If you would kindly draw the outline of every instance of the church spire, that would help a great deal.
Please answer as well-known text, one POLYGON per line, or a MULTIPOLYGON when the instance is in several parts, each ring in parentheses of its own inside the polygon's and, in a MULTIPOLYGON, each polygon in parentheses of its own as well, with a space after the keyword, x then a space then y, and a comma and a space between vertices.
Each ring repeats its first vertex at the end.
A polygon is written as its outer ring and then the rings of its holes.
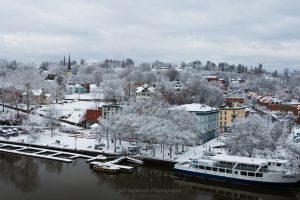
POLYGON ((69 55, 68 66, 67 70, 70 71, 71 71, 71 66, 70 57, 70 53, 69 55))

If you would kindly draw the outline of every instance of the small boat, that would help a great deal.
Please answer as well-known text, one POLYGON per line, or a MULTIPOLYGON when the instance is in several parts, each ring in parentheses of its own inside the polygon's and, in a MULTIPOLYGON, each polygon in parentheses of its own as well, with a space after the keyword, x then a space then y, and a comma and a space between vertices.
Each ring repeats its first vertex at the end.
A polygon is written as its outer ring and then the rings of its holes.
POLYGON ((120 169, 118 167, 111 163, 99 163, 96 165, 94 165, 93 169, 98 172, 113 173, 118 173, 120 169))
POLYGON ((292 169, 289 169, 288 162, 287 160, 271 159, 266 159, 243 157, 239 156, 223 155, 217 155, 211 156, 205 156, 189 161, 179 163, 175 164, 174 168, 177 175, 210 180, 217 181, 227 182, 231 183, 248 185, 279 186, 286 186, 297 185, 300 180, 300 174, 296 171, 292 169))

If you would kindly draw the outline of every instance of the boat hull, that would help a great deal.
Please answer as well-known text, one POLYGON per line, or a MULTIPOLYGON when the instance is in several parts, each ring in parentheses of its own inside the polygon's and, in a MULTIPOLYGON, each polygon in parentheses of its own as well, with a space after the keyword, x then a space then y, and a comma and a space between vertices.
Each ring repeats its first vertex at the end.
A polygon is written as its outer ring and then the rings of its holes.
POLYGON ((175 174, 179 176, 184 176, 192 178, 202 179, 214 181, 230 183, 243 185, 262 186, 271 186, 286 187, 297 186, 298 184, 298 182, 274 182, 258 181, 241 179, 229 177, 222 176, 204 173, 191 171, 186 170, 182 169, 176 169, 175 167, 175 174))

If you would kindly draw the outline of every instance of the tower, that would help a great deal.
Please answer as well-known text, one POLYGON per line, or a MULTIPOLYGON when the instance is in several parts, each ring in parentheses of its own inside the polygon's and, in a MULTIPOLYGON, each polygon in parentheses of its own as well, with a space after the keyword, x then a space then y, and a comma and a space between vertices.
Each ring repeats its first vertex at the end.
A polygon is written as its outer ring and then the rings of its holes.
POLYGON ((70 59, 70 55, 69 53, 68 65, 66 73, 66 76, 69 77, 72 75, 72 72, 70 59))

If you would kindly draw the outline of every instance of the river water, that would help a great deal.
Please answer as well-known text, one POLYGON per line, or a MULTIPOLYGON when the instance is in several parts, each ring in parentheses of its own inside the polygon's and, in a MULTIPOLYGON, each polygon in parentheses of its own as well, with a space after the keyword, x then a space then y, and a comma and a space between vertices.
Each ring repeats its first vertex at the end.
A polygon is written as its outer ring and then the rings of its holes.
POLYGON ((115 200, 122 199, 168 199, 173 200, 182 199, 186 200, 203 199, 215 200, 232 199, 263 200, 267 199, 274 200, 279 200, 300 199, 300 188, 291 190, 285 189, 280 189, 272 190, 234 186, 222 184, 210 183, 200 181, 196 182, 189 180, 179 179, 174 176, 172 170, 150 166, 138 166, 132 174, 108 175, 110 174, 97 173, 91 170, 85 160, 77 160, 70 164, 65 163, 34 158, 19 156, 11 154, 0 153, 0 200, 68 200, 111 199, 115 200))

